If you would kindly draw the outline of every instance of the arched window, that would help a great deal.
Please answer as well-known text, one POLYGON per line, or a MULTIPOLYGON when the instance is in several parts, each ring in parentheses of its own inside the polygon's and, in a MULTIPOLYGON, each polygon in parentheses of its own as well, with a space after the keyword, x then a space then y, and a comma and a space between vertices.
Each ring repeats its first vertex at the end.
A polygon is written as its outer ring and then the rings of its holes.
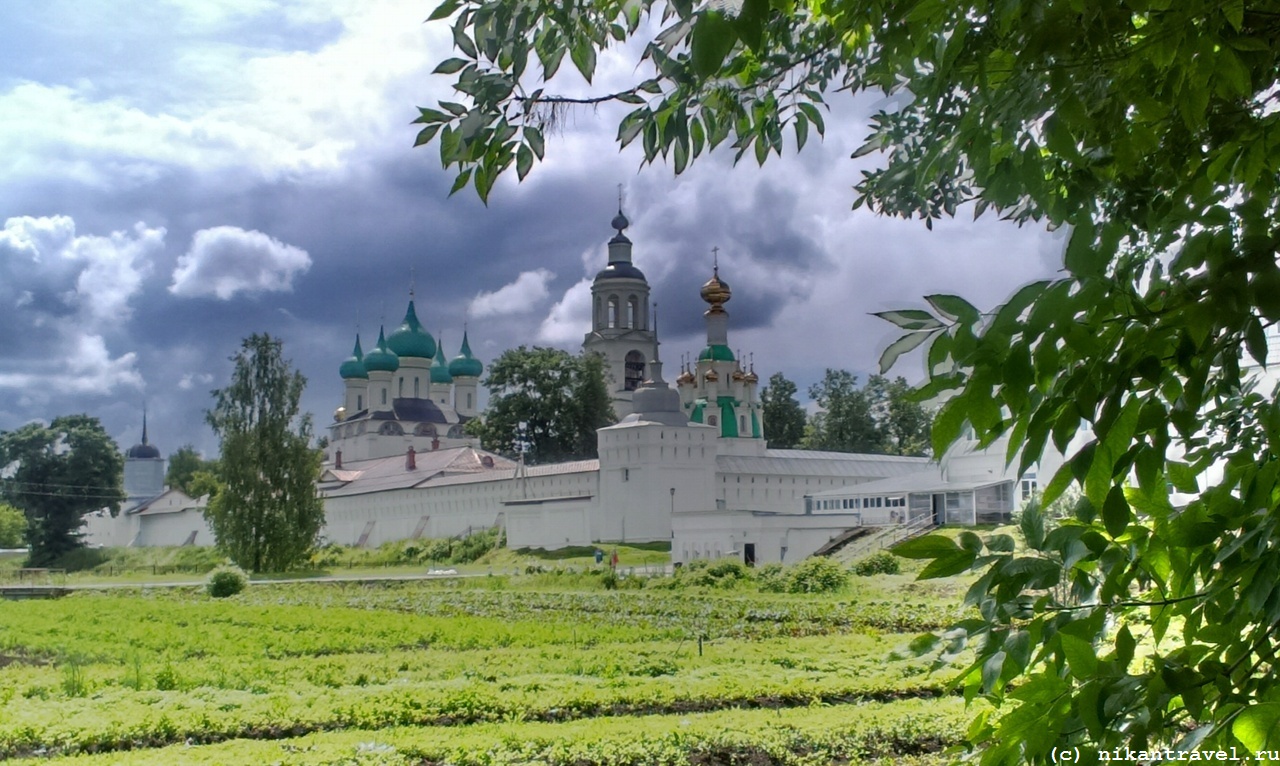
POLYGON ((639 327, 639 322, 638 299, 633 295, 628 298, 627 307, 627 321, 626 325, 628 328, 635 329, 639 327))
POLYGON ((435 437, 437 433, 435 425, 430 423, 420 423, 415 427, 414 434, 416 436, 435 437))
POLYGON ((379 429, 379 434, 384 435, 403 435, 403 430, 397 422, 391 421, 387 421, 382 424, 379 429))
POLYGON ((414 382, 414 393, 413 391, 414 398, 420 398, 419 378, 415 375, 414 382))
POLYGON ((617 296, 609 296, 607 308, 607 328, 617 328, 619 321, 619 301, 617 296))
POLYGON ((746 420, 745 415, 740 415, 740 433, 746 434, 746 420))
POLYGON ((713 426, 717 426, 718 422, 717 416, 711 414, 708 418, 708 425, 713 426))
POLYGON ((463 427, 460 425, 452 425, 447 432, 447 438, 461 438, 464 436, 463 427))
POLYGON ((398 389, 397 396, 403 399, 404 393, 404 378, 400 377, 398 380, 398 389))
POLYGON ((357 410, 363 410, 363 399, 362 395, 357 395, 357 410))
POLYGON ((473 406, 473 393, 468 392, 466 396, 466 407, 469 411, 473 406))
POLYGON ((644 380, 645 372, 645 362, 644 355, 636 349, 627 353, 625 360, 625 371, 624 388, 628 391, 633 391, 639 387, 644 380))
POLYGON ((387 400, 387 392, 386 388, 381 388, 381 404, 386 406, 387 400))

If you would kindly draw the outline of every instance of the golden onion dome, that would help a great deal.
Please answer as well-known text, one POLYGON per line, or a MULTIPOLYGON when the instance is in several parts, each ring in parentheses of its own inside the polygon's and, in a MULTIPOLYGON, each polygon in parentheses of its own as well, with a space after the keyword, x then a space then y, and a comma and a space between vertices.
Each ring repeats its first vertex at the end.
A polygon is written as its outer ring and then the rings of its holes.
POLYGON ((736 369, 732 374, 732 380, 736 381, 741 382, 746 380, 746 374, 740 369, 736 369))
POLYGON ((744 376, 745 381, 753 384, 759 382, 759 376, 752 370, 744 376))
POLYGON ((334 412, 334 422, 341 422, 345 420, 347 416, 347 412, 345 406, 339 406, 334 412))
POLYGON ((713 308, 718 307, 729 301, 731 297, 731 290, 728 284, 720 279, 718 275, 718 267, 714 270, 712 278, 705 283, 702 287, 700 293, 703 300, 712 305, 713 308))
POLYGON ((719 377, 713 368, 705 374, 704 379, 709 382, 714 382, 718 381, 719 377))
POLYGON ((685 369, 676 379, 677 385, 681 385, 692 384, 696 382, 695 376, 689 371, 685 369))

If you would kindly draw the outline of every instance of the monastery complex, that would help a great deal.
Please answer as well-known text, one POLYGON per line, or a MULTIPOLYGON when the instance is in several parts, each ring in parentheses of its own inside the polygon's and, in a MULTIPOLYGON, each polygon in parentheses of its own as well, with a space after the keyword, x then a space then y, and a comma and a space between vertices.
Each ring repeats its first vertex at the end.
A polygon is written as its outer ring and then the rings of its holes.
MULTIPOLYGON (((318 488, 324 500, 326 541, 372 547, 392 540, 452 537, 496 526, 505 528, 508 547, 547 547, 670 540, 674 562, 731 556, 749 563, 796 562, 856 528, 871 526, 981 523, 1005 519, 1036 488, 1036 469, 1021 477, 1005 466, 1003 442, 979 451, 973 441, 961 441, 941 459, 770 449, 755 374, 729 347, 731 288, 716 267, 700 291, 706 324, 706 347, 669 382, 665 379, 648 281, 633 263, 626 216, 618 212, 605 263, 592 283, 592 325, 583 342, 583 352, 603 355, 618 423, 598 431, 598 459, 529 466, 486 451, 463 430, 467 420, 478 416, 479 382, 485 368, 473 355, 465 331, 459 354, 451 360, 418 319, 412 294, 402 323, 365 353, 358 337, 351 356, 339 365, 343 396, 328 430, 330 442, 318 488)), ((126 508, 118 518, 89 518, 90 541, 113 545, 212 545, 197 499, 162 487, 163 463, 143 428, 143 442, 126 453, 126 508)))

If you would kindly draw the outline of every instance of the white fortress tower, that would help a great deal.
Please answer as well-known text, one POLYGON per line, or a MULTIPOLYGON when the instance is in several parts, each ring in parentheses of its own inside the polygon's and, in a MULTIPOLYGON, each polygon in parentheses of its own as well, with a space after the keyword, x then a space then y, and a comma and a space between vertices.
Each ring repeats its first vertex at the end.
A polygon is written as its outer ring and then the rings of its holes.
POLYGON ((615 425, 598 430, 600 496, 607 499, 593 518, 591 533, 593 540, 646 541, 672 540, 674 514, 715 509, 717 429, 690 421, 682 410, 680 396, 662 377, 661 363, 655 355, 649 365, 651 377, 635 389, 631 402, 633 411, 615 425))
POLYGON ((623 418, 632 412, 632 395, 648 377, 647 362, 657 357, 657 339, 649 314, 650 289, 644 274, 632 264, 632 243, 622 232, 630 223, 620 209, 611 224, 617 234, 608 242, 608 264, 595 277, 592 288, 592 328, 583 341, 583 353, 600 353, 605 359, 610 394, 616 416, 623 418))

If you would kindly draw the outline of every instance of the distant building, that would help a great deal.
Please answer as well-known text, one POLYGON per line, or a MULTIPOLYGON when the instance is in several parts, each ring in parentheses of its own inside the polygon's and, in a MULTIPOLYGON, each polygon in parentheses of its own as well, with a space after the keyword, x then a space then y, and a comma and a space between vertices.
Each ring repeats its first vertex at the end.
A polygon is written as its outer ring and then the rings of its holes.
POLYGON ((200 545, 206 546, 215 544, 213 534, 203 516, 209 498, 192 498, 178 489, 170 489, 164 486, 166 466, 160 452, 148 439, 146 414, 144 410, 142 440, 124 452, 123 488, 126 498, 118 514, 114 517, 105 509, 86 515, 83 531, 85 542, 92 546, 130 547, 200 545))

